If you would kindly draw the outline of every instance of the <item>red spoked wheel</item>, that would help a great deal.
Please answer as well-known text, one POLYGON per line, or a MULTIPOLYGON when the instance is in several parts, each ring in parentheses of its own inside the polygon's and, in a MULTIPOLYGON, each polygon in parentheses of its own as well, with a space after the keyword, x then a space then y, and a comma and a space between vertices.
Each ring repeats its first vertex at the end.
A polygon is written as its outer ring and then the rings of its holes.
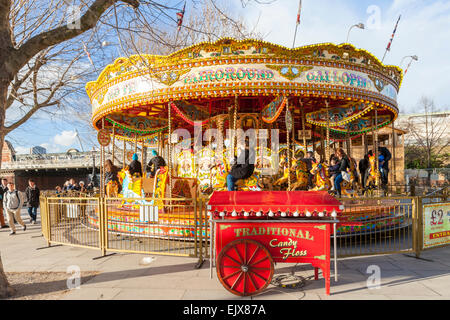
POLYGON ((274 269, 273 260, 269 252, 263 245, 256 241, 245 239, 239 239, 231 242, 222 249, 217 259, 217 272, 219 280, 226 289, 235 295, 246 296, 256 294, 264 290, 270 283, 272 279, 274 269))

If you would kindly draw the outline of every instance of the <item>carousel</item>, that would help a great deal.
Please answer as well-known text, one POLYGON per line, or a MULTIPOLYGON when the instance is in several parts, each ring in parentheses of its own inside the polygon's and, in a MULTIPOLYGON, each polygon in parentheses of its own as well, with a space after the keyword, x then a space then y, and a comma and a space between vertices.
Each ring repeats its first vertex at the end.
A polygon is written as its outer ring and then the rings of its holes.
MULTIPOLYGON (((350 141, 368 133, 373 133, 374 145, 366 186, 362 188, 356 168, 356 159, 351 159, 347 178, 341 184, 343 197, 357 198, 381 190, 380 175, 378 164, 377 130, 394 122, 398 115, 397 96, 402 79, 402 71, 397 66, 385 66, 371 53, 348 44, 335 45, 330 43, 305 46, 292 49, 259 40, 238 40, 226 38, 212 43, 204 42, 182 49, 167 56, 151 55, 138 55, 116 59, 114 63, 105 68, 96 81, 87 83, 86 87, 92 106, 92 124, 105 142, 105 146, 112 141, 112 162, 121 167, 118 184, 101 185, 101 192, 117 200, 108 215, 108 228, 111 232, 147 237, 194 238, 196 220, 188 207, 175 216, 171 214, 170 199, 208 199, 214 192, 227 190, 227 176, 240 149, 240 143, 251 131, 254 137, 255 170, 251 176, 237 183, 237 191, 328 191, 333 196, 329 170, 331 156, 340 148, 350 149, 350 141), (157 168, 155 177, 150 177, 146 169, 148 160, 147 151, 154 149, 165 159, 167 165, 157 168), (128 165, 134 153, 139 154, 143 172, 131 175, 128 165), (307 152, 312 152, 315 158, 309 165, 305 158, 307 152), (114 149, 121 145, 121 152, 114 149)), ((374 217, 370 206, 341 212, 345 219, 358 223, 339 227, 334 236, 350 236, 363 232, 377 232, 403 226, 402 216, 389 210, 397 202, 386 200, 384 214, 374 217)), ((89 225, 94 228, 98 225, 98 214, 94 213, 89 216, 89 225)), ((244 212, 227 212, 231 216, 244 215, 244 212)), ((318 214, 313 207, 308 212, 318 214)))

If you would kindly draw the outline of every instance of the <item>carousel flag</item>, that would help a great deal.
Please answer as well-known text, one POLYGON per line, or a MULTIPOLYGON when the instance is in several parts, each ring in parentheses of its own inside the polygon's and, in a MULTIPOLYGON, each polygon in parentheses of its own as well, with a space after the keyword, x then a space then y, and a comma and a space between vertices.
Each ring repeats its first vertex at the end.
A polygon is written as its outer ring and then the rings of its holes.
POLYGON ((299 0, 299 5, 297 17, 296 24, 299 25, 301 21, 300 16, 301 18, 301 12, 302 0, 299 0))
POLYGON ((398 19, 393 32, 390 40, 386 49, 388 51, 390 51, 390 48, 394 37, 396 32, 399 21, 400 21, 401 15, 400 15, 398 19))
POLYGON ((178 30, 180 30, 182 25, 185 11, 185 9, 186 1, 185 3, 182 11, 178 12, 177 12, 176 16, 177 14, 177 24, 178 30))

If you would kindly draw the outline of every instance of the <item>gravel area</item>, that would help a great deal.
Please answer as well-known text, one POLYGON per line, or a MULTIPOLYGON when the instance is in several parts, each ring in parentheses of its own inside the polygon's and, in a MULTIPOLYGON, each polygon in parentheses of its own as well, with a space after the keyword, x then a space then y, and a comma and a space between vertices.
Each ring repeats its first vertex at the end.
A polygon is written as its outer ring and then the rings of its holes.
MULTIPOLYGON (((10 284, 16 291, 14 295, 6 300, 57 300, 61 298, 70 291, 67 287, 67 281, 70 275, 64 272, 6 272, 7 277, 10 284)), ((81 284, 85 283, 100 273, 97 272, 81 272, 81 284)))

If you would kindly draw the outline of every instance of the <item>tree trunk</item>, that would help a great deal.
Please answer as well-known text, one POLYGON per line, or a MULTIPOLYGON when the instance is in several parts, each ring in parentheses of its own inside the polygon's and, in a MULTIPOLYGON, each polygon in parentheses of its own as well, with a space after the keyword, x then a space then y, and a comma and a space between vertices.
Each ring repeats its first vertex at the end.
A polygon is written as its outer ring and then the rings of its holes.
POLYGON ((3 270, 3 264, 2 266, 1 256, 0 258, 0 298, 5 298, 11 296, 15 293, 15 290, 10 286, 5 274, 3 270))
MULTIPOLYGON (((7 92, 8 94, 8 86, 10 81, 7 77, 6 72, 0 72, 0 170, 1 168, 1 160, 2 156, 3 144, 5 136, 5 132, 4 127, 5 123, 7 92)), ((0 255, 0 298, 4 298, 10 296, 14 293, 14 289, 10 286, 3 269, 2 261, 0 255)))

